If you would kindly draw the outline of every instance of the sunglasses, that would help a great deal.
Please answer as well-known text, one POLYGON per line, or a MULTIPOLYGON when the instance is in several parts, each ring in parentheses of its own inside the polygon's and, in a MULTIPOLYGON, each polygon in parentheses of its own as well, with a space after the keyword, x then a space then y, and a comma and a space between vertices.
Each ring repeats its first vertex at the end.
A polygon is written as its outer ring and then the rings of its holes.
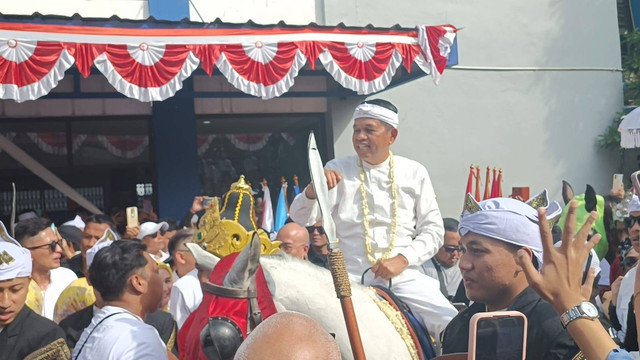
POLYGON ((307 226, 306 228, 310 234, 314 234, 312 233, 317 230, 320 235, 323 235, 324 233, 324 229, 320 226, 307 226))
POLYGON ((624 223, 627 228, 629 228, 633 227, 636 223, 640 221, 640 216, 636 217, 629 215, 628 217, 624 218, 624 223))
POLYGON ((450 254, 457 251, 457 252, 461 252, 461 248, 456 246, 448 245, 449 246, 444 246, 444 248, 445 252, 450 254))
POLYGON ((55 252, 57 247, 60 246, 61 249, 62 247, 62 240, 58 240, 58 241, 47 244, 42 245, 33 247, 27 247, 27 249, 32 250, 48 247, 51 249, 51 252, 55 252))

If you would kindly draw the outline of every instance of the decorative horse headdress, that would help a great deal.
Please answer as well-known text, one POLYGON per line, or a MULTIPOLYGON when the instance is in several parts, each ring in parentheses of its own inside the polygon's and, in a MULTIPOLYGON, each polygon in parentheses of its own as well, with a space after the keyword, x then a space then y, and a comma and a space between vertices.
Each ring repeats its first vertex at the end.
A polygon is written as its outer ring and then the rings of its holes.
POLYGON ((204 249, 220 258, 243 250, 251 240, 253 232, 257 232, 261 243, 261 253, 265 255, 271 255, 279 252, 279 241, 272 242, 265 231, 257 227, 254 218, 254 201, 250 187, 245 181, 244 176, 240 176, 239 180, 231 185, 230 190, 224 196, 224 204, 220 210, 218 197, 214 197, 200 221, 195 236, 195 241, 204 249))

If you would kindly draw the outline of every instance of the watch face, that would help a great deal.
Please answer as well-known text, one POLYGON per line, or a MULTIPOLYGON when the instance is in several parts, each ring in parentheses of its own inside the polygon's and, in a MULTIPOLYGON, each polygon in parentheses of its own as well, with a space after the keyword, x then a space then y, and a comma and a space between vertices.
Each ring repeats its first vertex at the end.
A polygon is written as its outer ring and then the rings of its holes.
POLYGON ((584 314, 585 314, 590 317, 594 318, 598 317, 599 313, 598 309, 592 304, 589 302, 583 302, 579 305, 584 314))

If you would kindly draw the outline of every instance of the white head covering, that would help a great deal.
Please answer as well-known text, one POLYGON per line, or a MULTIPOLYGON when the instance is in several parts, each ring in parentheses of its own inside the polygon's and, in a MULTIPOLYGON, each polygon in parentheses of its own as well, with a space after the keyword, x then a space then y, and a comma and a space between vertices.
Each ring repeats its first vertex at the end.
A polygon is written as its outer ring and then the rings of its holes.
POLYGON ((75 215, 77 216, 72 220, 66 222, 62 225, 66 225, 73 226, 79 229, 84 231, 85 225, 84 221, 81 219, 79 215, 75 215))
POLYGON ((640 200, 637 195, 633 195, 631 200, 628 206, 628 213, 627 215, 628 217, 631 212, 640 212, 640 200))
POLYGON ((30 251, 28 249, 24 248, 14 239, 9 235, 3 223, 0 220, 0 281, 11 280, 16 278, 27 277, 31 275, 32 271, 32 263, 30 251))
POLYGON ((108 228, 100 239, 96 243, 91 249, 87 250, 86 255, 86 263, 88 269, 90 267, 98 251, 112 244, 113 242, 118 240, 118 236, 109 228, 108 228))
POLYGON ((366 118, 371 118, 379 120, 384 122, 392 126, 397 129, 399 124, 399 118, 397 113, 384 107, 374 104, 366 103, 366 102, 357 106, 354 112, 353 119, 366 118))
POLYGON ((525 203, 511 198, 493 198, 478 203, 468 194, 465 204, 465 211, 462 215, 459 227, 460 234, 463 236, 470 231, 474 233, 516 245, 530 248, 538 261, 539 265, 542 265, 543 253, 539 229, 537 208, 542 207, 547 209, 547 220, 558 219, 563 210, 558 202, 549 202, 546 189, 525 203))

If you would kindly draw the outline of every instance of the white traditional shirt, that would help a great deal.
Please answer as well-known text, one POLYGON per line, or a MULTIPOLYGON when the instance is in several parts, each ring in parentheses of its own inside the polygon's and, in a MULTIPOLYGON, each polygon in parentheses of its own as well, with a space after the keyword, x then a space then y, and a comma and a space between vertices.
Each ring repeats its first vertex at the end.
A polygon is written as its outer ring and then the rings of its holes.
POLYGON ((441 271, 445 287, 447 291, 447 295, 453 297, 456 293, 462 279, 461 273, 457 263, 454 266, 446 267, 438 262, 435 257, 422 264, 421 271, 426 275, 439 281, 438 270, 432 261, 436 261, 441 271))
POLYGON ((173 285, 169 302, 169 311, 173 316, 177 323, 178 328, 181 328, 188 317, 201 303, 203 296, 199 279, 198 278, 198 270, 194 269, 177 280, 173 285))
MULTIPOLYGON (((394 246, 390 257, 402 254, 408 261, 410 266, 418 266, 433 256, 442 245, 444 232, 442 219, 431 182, 427 170, 419 163, 403 157, 394 155, 395 184, 397 189, 397 223, 394 246)), ((336 170, 342 175, 342 179, 335 188, 329 191, 331 213, 336 226, 340 249, 344 252, 347 269, 352 276, 359 276, 371 265, 366 254, 363 220, 363 202, 360 188, 361 182, 357 155, 345 158, 335 159, 326 164, 326 169, 336 170)), ((376 259, 380 259, 387 251, 390 245, 390 232, 393 214, 391 205, 392 199, 389 158, 382 163, 374 166, 363 161, 366 193, 369 210, 368 214, 372 252, 376 259)), ((310 225, 321 219, 315 199, 308 199, 303 192, 295 198, 290 208, 290 216, 296 223, 310 225)))
POLYGON ((72 359, 77 360, 145 360, 168 359, 166 347, 155 328, 147 324, 138 316, 123 308, 112 306, 106 306, 94 313, 91 323, 83 332, 74 349, 72 359))
POLYGON ((68 285, 78 278, 72 270, 63 267, 59 267, 50 271, 50 283, 48 287, 45 291, 41 291, 43 298, 42 312, 41 315, 51 320, 54 318, 54 314, 55 306, 61 294, 68 285))
POLYGON ((621 342, 624 342, 626 336, 627 326, 627 322, 630 300, 634 293, 635 280, 638 266, 636 265, 626 273, 620 285, 616 307, 616 314, 622 329, 617 334, 621 342))

